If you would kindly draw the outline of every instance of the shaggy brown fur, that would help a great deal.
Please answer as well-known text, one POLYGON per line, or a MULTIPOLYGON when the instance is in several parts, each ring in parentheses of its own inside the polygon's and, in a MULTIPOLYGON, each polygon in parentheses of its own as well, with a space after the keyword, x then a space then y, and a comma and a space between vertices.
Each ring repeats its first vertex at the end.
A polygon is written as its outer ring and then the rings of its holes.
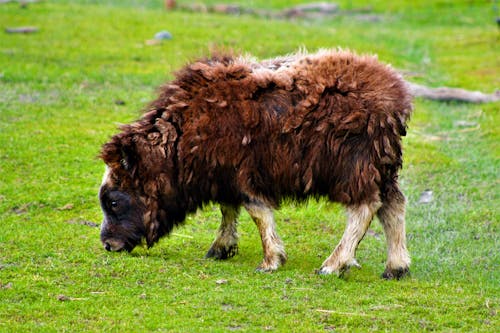
POLYGON ((323 50, 313 54, 301 53, 258 63, 248 58, 220 55, 191 63, 176 73, 176 79, 161 88, 159 96, 140 120, 125 127, 103 147, 101 155, 108 168, 100 191, 101 203, 105 217, 102 228, 101 239, 108 250, 133 249, 144 237, 149 247, 184 220, 186 213, 192 212, 207 202, 221 202, 223 218, 219 235, 206 256, 220 258, 232 256, 237 250, 236 220, 241 204, 247 209, 257 224, 262 237, 265 258, 259 269, 274 270, 286 260, 283 244, 275 232, 272 211, 285 198, 301 200, 311 196, 327 196, 330 200, 344 204, 348 209, 348 225, 342 241, 321 268, 320 273, 341 273, 356 263, 353 253, 375 214, 379 216, 387 235, 389 257, 384 277, 401 277, 408 271, 409 257, 406 250, 404 230, 404 197, 397 186, 398 172, 402 165, 401 135, 405 135, 407 121, 412 110, 410 96, 404 82, 396 72, 370 56, 358 56, 346 51, 323 50))

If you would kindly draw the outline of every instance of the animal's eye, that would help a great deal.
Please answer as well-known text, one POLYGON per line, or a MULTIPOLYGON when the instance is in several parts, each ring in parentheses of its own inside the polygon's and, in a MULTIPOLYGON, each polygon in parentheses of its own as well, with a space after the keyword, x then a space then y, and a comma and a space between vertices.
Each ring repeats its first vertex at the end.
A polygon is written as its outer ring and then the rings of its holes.
POLYGON ((123 213, 130 205, 130 198, 128 194, 118 191, 112 191, 106 194, 101 200, 105 206, 105 209, 115 214, 119 214, 123 213))

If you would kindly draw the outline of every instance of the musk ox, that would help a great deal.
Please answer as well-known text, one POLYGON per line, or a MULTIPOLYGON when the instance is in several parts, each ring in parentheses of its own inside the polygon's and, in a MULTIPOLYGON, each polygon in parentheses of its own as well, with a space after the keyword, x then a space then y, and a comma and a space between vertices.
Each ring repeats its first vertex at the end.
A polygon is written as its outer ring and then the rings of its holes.
POLYGON ((190 63, 175 74, 174 80, 160 88, 159 97, 150 104, 140 120, 125 126, 102 147, 101 157, 107 166, 99 195, 104 217, 101 229, 101 241, 107 251, 131 250, 145 239, 148 248, 184 221, 186 215, 211 202, 220 203, 222 219, 218 233, 206 256, 223 260, 236 254, 238 245, 237 220, 241 205, 247 210, 256 224, 262 240, 264 258, 257 270, 274 271, 288 259, 282 241, 276 232, 273 211, 285 198, 302 201, 309 197, 327 197, 330 201, 342 203, 347 208, 347 225, 340 242, 318 271, 322 274, 341 274, 352 266, 359 266, 355 259, 355 251, 376 214, 383 226, 387 241, 388 257, 383 278, 400 278, 408 272, 410 261, 405 238, 405 199, 398 185, 398 172, 402 165, 401 136, 406 134, 406 123, 412 110, 411 99, 404 81, 395 71, 371 56, 359 56, 343 50, 322 50, 312 55, 304 52, 260 62, 249 57, 221 54, 190 63))

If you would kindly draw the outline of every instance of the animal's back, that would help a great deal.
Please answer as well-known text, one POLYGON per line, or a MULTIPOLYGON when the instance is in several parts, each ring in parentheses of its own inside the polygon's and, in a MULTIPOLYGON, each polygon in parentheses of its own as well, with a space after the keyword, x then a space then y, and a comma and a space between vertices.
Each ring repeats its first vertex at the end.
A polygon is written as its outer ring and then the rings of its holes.
POLYGON ((411 111, 411 101, 403 80, 395 71, 370 56, 358 56, 346 51, 325 50, 314 54, 299 54, 258 63, 239 57, 221 56, 191 64, 179 73, 174 84, 180 86, 189 101, 189 107, 182 110, 183 134, 179 142, 181 172, 184 182, 203 192, 204 200, 228 199, 241 193, 249 193, 265 198, 276 206, 284 196, 301 199, 311 195, 327 195, 333 200, 348 204, 372 200, 383 184, 397 176, 397 171, 401 166, 401 147, 400 136, 405 134, 406 121, 411 111))

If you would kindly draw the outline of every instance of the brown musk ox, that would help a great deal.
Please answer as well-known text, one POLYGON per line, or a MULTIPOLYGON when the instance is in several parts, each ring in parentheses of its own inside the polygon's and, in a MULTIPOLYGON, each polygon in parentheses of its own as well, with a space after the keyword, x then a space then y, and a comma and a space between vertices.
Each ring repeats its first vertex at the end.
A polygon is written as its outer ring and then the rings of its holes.
POLYGON ((185 216, 209 202, 219 203, 222 211, 222 221, 216 238, 206 256, 221 259, 233 256, 238 250, 237 220, 241 205, 247 210, 258 227, 262 241, 264 258, 257 270, 274 271, 287 260, 283 243, 276 232, 273 211, 284 198, 301 201, 309 197, 326 196, 330 201, 342 203, 347 208, 347 226, 340 242, 318 271, 322 274, 341 274, 352 266, 359 266, 355 259, 355 251, 376 214, 383 226, 387 241, 388 257, 383 277, 400 278, 408 272, 410 260, 406 246, 405 227, 405 199, 398 185, 398 172, 402 165, 401 136, 406 134, 406 123, 412 110, 411 99, 404 80, 392 69, 371 56, 359 56, 343 50, 322 50, 312 54, 303 52, 260 62, 244 56, 217 55, 191 63, 176 73, 174 80, 160 88, 159 97, 151 103, 140 120, 124 127, 102 148, 101 157, 107 166, 99 196, 104 216, 101 231, 101 240, 106 250, 115 251, 125 250, 130 251, 145 239, 148 248, 184 221, 185 216))

